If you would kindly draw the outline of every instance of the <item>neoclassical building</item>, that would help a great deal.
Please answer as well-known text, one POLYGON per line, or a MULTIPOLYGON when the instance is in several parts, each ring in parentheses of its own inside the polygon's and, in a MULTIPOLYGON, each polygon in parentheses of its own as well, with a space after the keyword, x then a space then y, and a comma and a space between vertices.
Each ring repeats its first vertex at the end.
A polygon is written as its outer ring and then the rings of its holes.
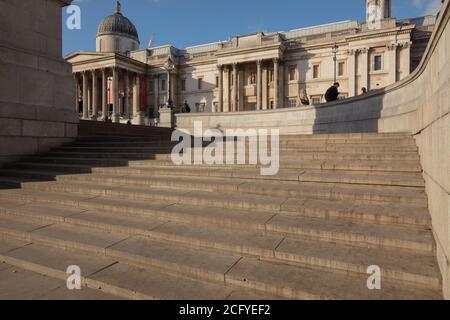
POLYGON ((116 3, 115 13, 105 18, 98 27, 95 52, 75 52, 64 57, 72 64, 76 87, 76 107, 83 119, 102 119, 106 114, 115 122, 131 122, 135 124, 151 124, 159 115, 159 110, 170 102, 177 109, 187 100, 193 112, 234 112, 295 107, 299 90, 304 88, 313 104, 323 103, 325 90, 336 80, 340 83, 341 98, 351 97, 360 94, 362 89, 377 90, 405 78, 419 63, 434 27, 436 17, 430 16, 399 20, 391 16, 391 0, 366 0, 366 22, 346 21, 282 32, 258 33, 234 36, 229 40, 181 49, 170 45, 141 49, 138 32, 132 22, 122 14, 120 2, 116 3))

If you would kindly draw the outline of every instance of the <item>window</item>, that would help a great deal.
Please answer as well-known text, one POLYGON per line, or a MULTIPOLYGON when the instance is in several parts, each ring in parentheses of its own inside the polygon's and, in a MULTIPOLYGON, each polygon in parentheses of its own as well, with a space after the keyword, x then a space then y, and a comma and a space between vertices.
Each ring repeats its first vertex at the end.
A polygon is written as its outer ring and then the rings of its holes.
POLYGON ((100 39, 99 42, 99 51, 101 52, 105 51, 103 49, 103 39, 100 39))
POLYGON ((249 84, 256 84, 256 72, 251 72, 249 80, 249 84))
POLYGON ((345 74, 345 62, 339 62, 338 65, 338 76, 344 76, 345 74))
POLYGON ((216 88, 219 88, 219 76, 216 76, 216 88))
POLYGON ((289 99, 289 107, 291 108, 295 108, 297 106, 297 102, 296 99, 289 99))
POLYGON ((374 57, 374 63, 373 70, 376 71, 381 71, 382 69, 382 57, 381 55, 377 55, 375 56, 374 57))
POLYGON ((197 103, 195 104, 196 110, 196 112, 204 112, 205 110, 206 104, 204 103, 197 103))
POLYGON ((270 109, 274 109, 274 102, 272 99, 270 102, 270 109))
POLYGON ((198 78, 198 90, 202 90, 203 88, 203 78, 198 78))
POLYGON ((163 79, 161 81, 161 89, 162 91, 166 91, 167 90, 166 85, 166 81, 167 80, 163 79))
POLYGON ((270 70, 269 73, 269 82, 272 83, 274 82, 274 70, 270 70))
POLYGON ((289 70, 289 81, 295 81, 296 79, 296 67, 290 67, 289 70))
POLYGON ((314 105, 321 104, 322 98, 321 96, 312 96, 311 99, 311 103, 314 105))
POLYGON ((186 79, 181 79, 181 91, 186 91, 186 79))
POLYGON ((318 79, 320 76, 320 65, 318 64, 314 65, 313 66, 313 79, 318 79))

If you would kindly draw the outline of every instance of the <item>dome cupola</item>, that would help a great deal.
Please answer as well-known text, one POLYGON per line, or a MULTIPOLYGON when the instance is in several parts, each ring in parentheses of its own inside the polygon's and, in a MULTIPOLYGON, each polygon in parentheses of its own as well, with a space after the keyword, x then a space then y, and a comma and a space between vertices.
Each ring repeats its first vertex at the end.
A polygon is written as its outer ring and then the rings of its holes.
POLYGON ((110 52, 125 53, 139 49, 139 38, 137 30, 133 23, 121 13, 121 4, 117 0, 116 5, 115 13, 103 19, 98 28, 96 38, 97 52, 110 52))

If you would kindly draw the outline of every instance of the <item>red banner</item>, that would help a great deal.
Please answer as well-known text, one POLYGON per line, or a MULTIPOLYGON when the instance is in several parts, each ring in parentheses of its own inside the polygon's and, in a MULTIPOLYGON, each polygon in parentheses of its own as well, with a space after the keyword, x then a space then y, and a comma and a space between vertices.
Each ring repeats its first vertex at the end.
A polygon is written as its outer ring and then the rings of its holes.
POLYGON ((140 109, 142 112, 146 112, 147 98, 147 80, 145 75, 140 75, 140 109))

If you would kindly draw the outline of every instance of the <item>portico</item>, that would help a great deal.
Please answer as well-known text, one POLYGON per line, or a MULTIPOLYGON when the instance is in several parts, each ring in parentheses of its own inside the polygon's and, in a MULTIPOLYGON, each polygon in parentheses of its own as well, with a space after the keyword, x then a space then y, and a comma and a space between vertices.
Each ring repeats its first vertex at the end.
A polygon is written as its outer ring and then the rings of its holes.
POLYGON ((116 123, 131 121, 133 124, 144 125, 145 103, 145 90, 141 90, 141 86, 146 86, 146 65, 140 65, 134 61, 130 63, 119 58, 113 55, 103 54, 99 54, 97 62, 83 63, 84 53, 75 53, 70 59, 79 61, 74 63, 73 68, 73 73, 76 85, 77 96, 75 110, 80 113, 82 119, 88 120, 109 121, 116 123))

